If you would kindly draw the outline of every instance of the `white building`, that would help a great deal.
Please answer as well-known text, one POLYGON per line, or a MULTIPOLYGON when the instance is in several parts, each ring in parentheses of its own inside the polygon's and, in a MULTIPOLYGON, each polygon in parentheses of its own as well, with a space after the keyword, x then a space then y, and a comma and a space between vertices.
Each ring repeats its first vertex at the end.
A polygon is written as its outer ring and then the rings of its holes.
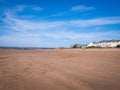
POLYGON ((86 46, 89 47, 97 47, 98 45, 98 43, 96 42, 91 42, 86 46))
POLYGON ((99 42, 92 42, 87 45, 87 47, 117 47, 115 46, 120 45, 120 40, 116 40, 112 39, 114 40, 103 40, 99 42))
POLYGON ((117 47, 115 46, 120 45, 120 40, 116 40, 112 39, 114 40, 105 40, 98 42, 99 46, 102 47, 117 47))

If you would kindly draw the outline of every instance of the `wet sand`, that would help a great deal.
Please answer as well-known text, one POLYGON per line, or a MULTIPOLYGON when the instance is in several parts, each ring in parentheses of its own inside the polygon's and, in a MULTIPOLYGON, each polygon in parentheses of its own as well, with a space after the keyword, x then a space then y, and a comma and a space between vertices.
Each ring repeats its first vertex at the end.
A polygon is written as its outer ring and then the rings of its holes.
POLYGON ((0 90, 120 90, 120 49, 93 49, 85 50, 79 49, 73 50, 41 50, 16 50, 0 49, 0 90))

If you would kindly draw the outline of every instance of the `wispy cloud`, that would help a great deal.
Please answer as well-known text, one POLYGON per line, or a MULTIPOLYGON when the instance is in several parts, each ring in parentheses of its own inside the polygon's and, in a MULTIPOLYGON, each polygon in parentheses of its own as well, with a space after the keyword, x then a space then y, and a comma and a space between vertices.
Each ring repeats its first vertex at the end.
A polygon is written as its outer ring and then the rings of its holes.
POLYGON ((35 5, 24 5, 20 4, 22 5, 17 5, 13 7, 5 8, 4 9, 4 14, 7 14, 5 13, 12 15, 14 15, 20 12, 27 10, 40 11, 42 11, 44 9, 40 7, 35 5))
POLYGON ((68 46, 73 45, 71 44, 75 44, 72 42, 78 43, 76 42, 81 43, 83 41, 87 42, 99 40, 106 39, 114 39, 111 37, 119 37, 120 33, 120 31, 114 32, 114 29, 113 31, 97 32, 97 31, 95 32, 85 33, 69 31, 65 31, 61 30, 62 31, 51 31, 43 32, 39 31, 38 33, 27 32, 23 33, 12 33, 14 34, 0 36, 0 45, 4 45, 8 46, 6 45, 17 46, 32 46, 41 47, 39 46, 51 47, 56 46, 56 47, 60 45, 67 46, 68 40, 69 42, 68 46), (59 44, 56 43, 60 42, 59 43, 59 44), (32 44, 31 42, 32 40, 32 44))
POLYGON ((74 27, 80 27, 78 28, 83 27, 81 28, 86 27, 84 28, 88 27, 99 26, 107 25, 116 24, 120 24, 120 17, 110 17, 98 18, 83 20, 71 20, 55 21, 34 21, 22 19, 19 19, 10 15, 9 13, 6 13, 6 18, 2 19, 2 21, 6 24, 5 27, 7 27, 13 30, 18 30, 16 31, 20 30, 24 31, 29 30, 52 30, 50 29, 56 30, 60 28, 65 29, 63 28, 74 27))
POLYGON ((32 10, 36 11, 40 11, 44 10, 40 7, 36 6, 31 8, 33 9, 32 10))
POLYGON ((116 24, 120 24, 120 17, 106 17, 102 18, 97 18, 84 20, 71 20, 71 24, 81 27, 87 27, 96 26, 105 25, 116 24))
POLYGON ((86 33, 83 33, 79 32, 79 33, 71 31, 56 31, 58 32, 50 33, 45 33, 44 36, 45 36, 56 39, 66 39, 64 38, 73 40, 78 39, 76 40, 81 39, 91 40, 91 39, 95 40, 95 38, 99 39, 97 38, 101 39, 103 39, 99 37, 104 37, 102 38, 107 37, 113 36, 114 37, 115 37, 120 35, 120 33, 119 35, 120 31, 114 32, 115 31, 111 31, 99 32, 98 31, 86 33))
MULTIPOLYGON (((42 46, 46 45, 50 46, 51 43, 51 46, 56 46, 58 45, 57 42, 63 42, 67 39, 70 42, 76 41, 76 40, 80 42, 80 41, 84 40, 88 42, 88 41, 92 40, 105 39, 109 37, 118 37, 120 36, 120 32, 119 30, 115 31, 114 30, 110 31, 103 31, 105 32, 97 31, 97 30, 93 32, 88 29, 90 31, 86 32, 88 33, 84 32, 84 28, 89 28, 97 26, 111 25, 116 24, 120 24, 120 17, 112 17, 94 18, 84 19, 80 19, 74 20, 76 19, 66 20, 58 20, 54 21, 50 20, 44 20, 40 21, 38 20, 34 20, 23 18, 19 18, 21 17, 16 15, 17 12, 21 12, 27 7, 23 5, 20 5, 18 6, 12 10, 6 10, 4 13, 5 17, 0 20, 5 23, 0 27, 1 31, 8 30, 8 31, 12 31, 12 33, 7 35, 1 35, 0 38, 0 45, 4 45, 13 44, 12 46, 16 44, 17 47, 18 45, 25 46, 42 46), (82 31, 80 32, 76 32, 78 31, 74 30, 76 27, 80 30, 82 31), (71 30, 72 28, 73 30, 71 30), (31 42, 32 40, 32 44, 31 42)), ((36 6, 36 11, 37 9, 39 10, 41 8, 37 7, 36 6)), ((64 43, 61 44, 64 45, 64 43)), ((35 10, 35 5, 34 8, 35 10)))
POLYGON ((95 10, 95 7, 89 6, 77 5, 79 6, 75 6, 71 8, 71 10, 76 11, 84 11, 95 10))
MULTIPOLYGON (((96 38, 97 36, 104 35, 104 36, 108 34, 108 32, 106 34, 102 32, 97 32, 89 33, 85 34, 87 33, 78 33, 69 31, 69 30, 72 26, 74 28, 76 27, 81 28, 86 27, 84 28, 89 27, 93 27, 99 25, 104 25, 115 24, 119 24, 120 22, 120 17, 111 17, 99 18, 84 20, 75 20, 59 21, 34 21, 19 19, 12 16, 8 14, 5 15, 7 15, 6 18, 3 19, 3 21, 5 24, 6 25, 2 27, 6 27, 7 29, 21 32, 28 32, 35 31, 33 32, 37 31, 43 34, 35 34, 27 33, 25 36, 31 35, 33 37, 37 36, 41 37, 42 36, 59 39, 66 38, 73 39, 84 38, 88 39, 89 38, 94 38, 92 37, 96 38)), ((109 33, 111 36, 112 34, 109 31, 109 33)))
POLYGON ((60 12, 50 15, 53 16, 65 16, 63 15, 67 14, 70 15, 68 14, 73 13, 73 11, 83 11, 81 12, 85 11, 89 11, 94 10, 97 8, 90 6, 76 5, 78 6, 74 6, 69 9, 62 12, 60 12))
MULTIPOLYGON (((26 6, 24 5, 17 5, 13 7, 11 7, 7 8, 9 7, 5 8, 7 7, 1 8, 2 12, 1 15, 7 17, 5 18, 9 18, 13 16, 15 17, 17 13, 24 11, 24 10, 26 6)), ((0 17, 0 19, 1 19, 1 18, 0 17)), ((2 19, 3 19, 3 18, 2 17, 2 19)))
POLYGON ((64 25, 64 22, 56 22, 58 21, 54 22, 49 22, 45 21, 41 22, 37 21, 32 21, 20 19, 12 18, 14 17, 7 16, 8 18, 3 19, 3 22, 7 24, 6 25, 5 28, 7 26, 9 28, 13 30, 21 31, 19 30, 23 31, 32 30, 48 30, 49 29, 58 27, 64 25))

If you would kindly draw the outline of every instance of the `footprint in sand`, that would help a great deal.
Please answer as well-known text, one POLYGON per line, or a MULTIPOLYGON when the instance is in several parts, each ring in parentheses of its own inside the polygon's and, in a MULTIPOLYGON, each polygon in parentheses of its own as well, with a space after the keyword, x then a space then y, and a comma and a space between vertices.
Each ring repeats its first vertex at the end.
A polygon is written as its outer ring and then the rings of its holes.
POLYGON ((42 70, 42 74, 44 74, 48 71, 45 69, 44 69, 42 70))
POLYGON ((1 57, 0 59, 7 59, 7 57, 1 57))
POLYGON ((30 74, 31 74, 30 67, 28 66, 24 68, 24 72, 30 74))

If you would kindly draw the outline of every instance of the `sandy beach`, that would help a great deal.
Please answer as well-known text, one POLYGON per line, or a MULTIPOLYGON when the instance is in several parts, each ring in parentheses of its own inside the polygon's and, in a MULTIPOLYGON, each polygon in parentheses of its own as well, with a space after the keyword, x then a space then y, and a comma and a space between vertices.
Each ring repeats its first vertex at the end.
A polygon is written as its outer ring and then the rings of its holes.
POLYGON ((50 50, 18 50, 10 49, 12 50, 6 49, 0 49, 0 90, 120 90, 120 49, 88 49, 84 50, 80 49, 76 49, 50 50))

